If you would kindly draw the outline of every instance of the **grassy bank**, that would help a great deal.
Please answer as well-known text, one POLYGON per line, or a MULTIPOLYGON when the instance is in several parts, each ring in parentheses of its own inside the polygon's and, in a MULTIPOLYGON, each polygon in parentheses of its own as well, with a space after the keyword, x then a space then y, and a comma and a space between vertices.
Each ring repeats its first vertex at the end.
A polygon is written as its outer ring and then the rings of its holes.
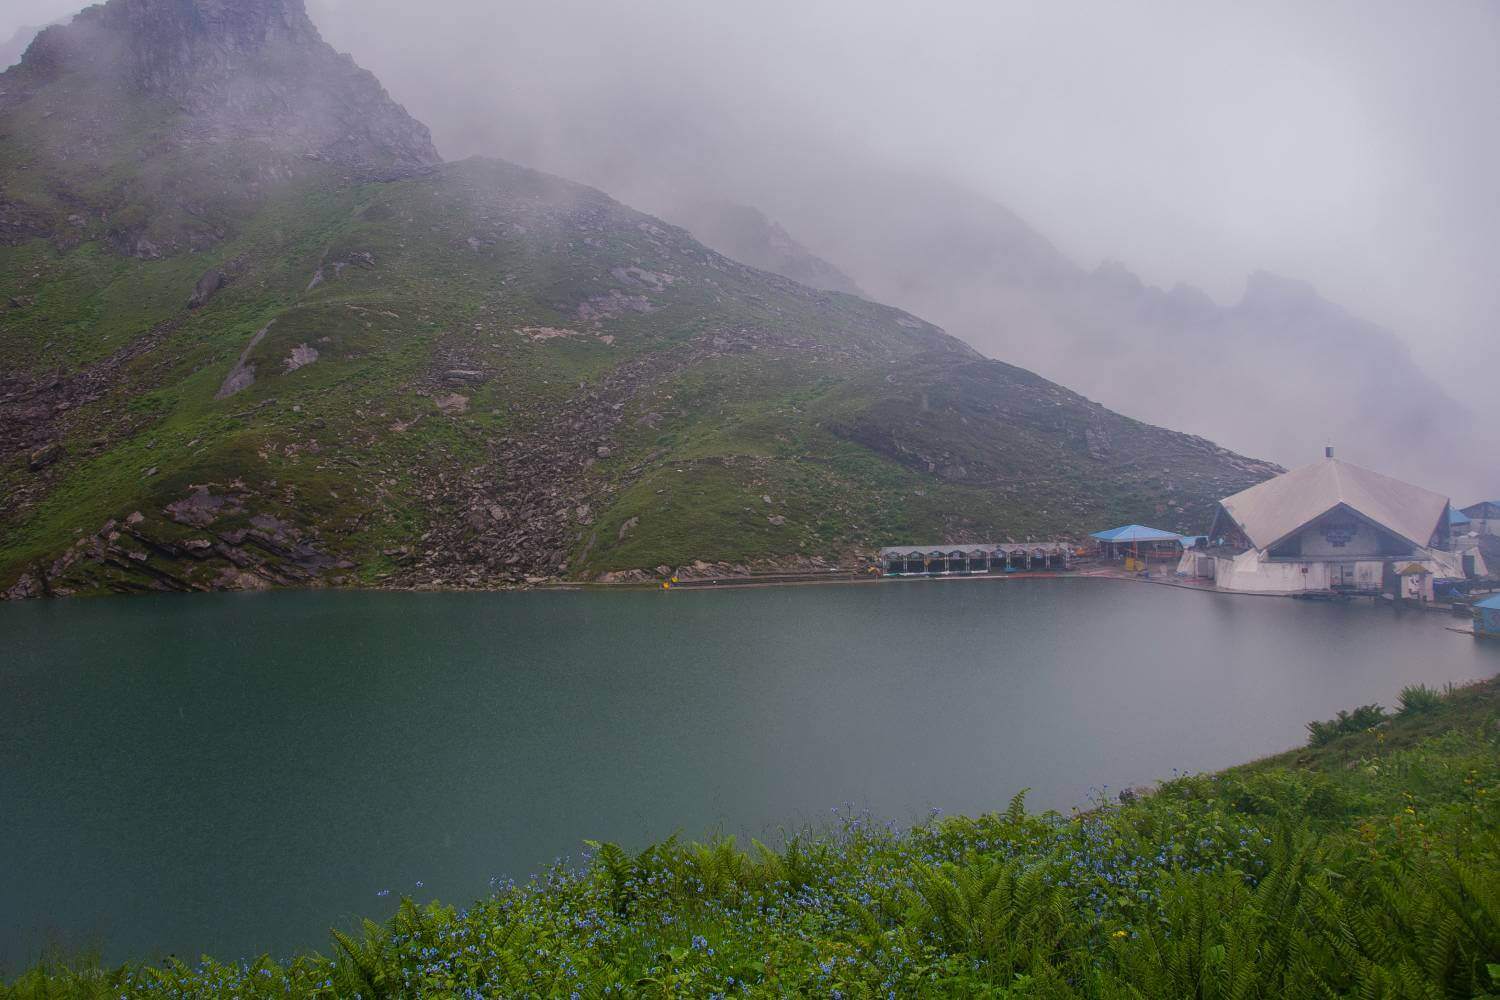
POLYGON ((663 843, 634 856, 611 845, 594 845, 584 870, 559 868, 462 910, 406 904, 394 921, 354 937, 336 935, 328 953, 290 961, 101 969, 42 965, 0 990, 0 997, 712 997, 1317 997, 1426 998, 1500 995, 1500 681, 1439 695, 1414 692, 1406 710, 1372 726, 1369 713, 1319 725, 1309 747, 1211 776, 1187 777, 1073 817, 1028 814, 1019 798, 1002 814, 940 820, 902 832, 858 816, 778 847, 663 843))

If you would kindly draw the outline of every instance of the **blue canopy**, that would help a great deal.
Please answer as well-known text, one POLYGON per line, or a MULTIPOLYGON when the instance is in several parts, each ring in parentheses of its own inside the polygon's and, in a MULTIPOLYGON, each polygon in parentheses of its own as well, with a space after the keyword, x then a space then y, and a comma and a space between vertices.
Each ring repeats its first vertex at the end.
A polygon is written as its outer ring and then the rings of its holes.
POLYGON ((1455 508, 1450 511, 1450 525, 1466 525, 1472 523, 1472 519, 1460 510, 1455 508))
POLYGON ((1176 533, 1139 525, 1128 525, 1111 530, 1093 533, 1091 537, 1100 541, 1112 543, 1181 542, 1183 537, 1176 533))
POLYGON ((1476 604, 1475 607, 1487 610, 1500 610, 1500 595, 1496 595, 1476 604))

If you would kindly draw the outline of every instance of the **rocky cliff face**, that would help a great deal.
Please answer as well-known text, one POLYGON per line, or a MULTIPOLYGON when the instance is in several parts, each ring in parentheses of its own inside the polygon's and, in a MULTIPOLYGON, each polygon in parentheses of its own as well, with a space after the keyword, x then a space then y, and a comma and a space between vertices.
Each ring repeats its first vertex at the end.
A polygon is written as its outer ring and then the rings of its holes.
POLYGON ((81 12, 70 25, 49 27, 36 38, 23 58, 22 70, 42 80, 73 76, 105 86, 124 86, 144 97, 170 101, 182 110, 177 139, 184 142, 260 139, 290 154, 322 158, 378 176, 396 176, 440 162, 428 130, 392 101, 374 77, 324 43, 300 0, 112 0, 81 12))
POLYGON ((324 43, 299 0, 112 0, 38 34, 19 64, 0 76, 0 138, 13 154, 0 160, 0 241, 11 243, 43 234, 67 246, 101 237, 117 251, 147 258, 206 248, 237 229, 275 188, 329 172, 348 179, 393 179, 425 170, 441 162, 427 129, 392 100, 374 77, 324 43), (45 186, 27 182, 38 175, 50 178, 45 186))

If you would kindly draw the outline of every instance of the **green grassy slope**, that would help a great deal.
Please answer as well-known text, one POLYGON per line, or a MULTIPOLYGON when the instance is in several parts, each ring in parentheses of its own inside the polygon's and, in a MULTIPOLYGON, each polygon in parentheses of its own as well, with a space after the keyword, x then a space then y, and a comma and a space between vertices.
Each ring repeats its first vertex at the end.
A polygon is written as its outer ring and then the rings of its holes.
POLYGON ((119 256, 96 241, 61 249, 35 239, 0 253, 7 296, 21 303, 0 314, 0 349, 10 382, 11 413, 40 408, 4 469, 0 586, 28 573, 54 591, 304 582, 311 580, 495 585, 529 574, 582 575, 706 559, 736 562, 929 538, 1023 537, 1136 518, 1191 528, 1216 498, 1266 475, 1267 468, 1193 439, 1128 421, 1027 373, 978 357, 928 324, 858 298, 819 292, 738 265, 592 191, 506 165, 474 161, 403 181, 349 185, 314 177, 283 190, 212 251, 151 261, 119 256), (327 566, 308 577, 272 543, 229 578, 217 546, 259 516, 290 526, 327 566), (201 488, 241 513, 186 526, 164 512, 201 488), (230 282, 200 310, 185 305, 199 276, 220 268, 230 282), (242 392, 217 398, 241 354, 256 376, 242 392), (38 473, 26 467, 33 450, 55 440, 67 457, 38 473), (184 539, 215 546, 200 560, 179 547, 184 539), (123 544, 107 537, 138 511, 123 544), (292 371, 295 351, 317 359, 292 371))
POLYGON ((1178 778, 1148 796, 1127 795, 1082 814, 1029 816, 1019 800, 1001 814, 939 820, 902 832, 856 815, 774 847, 664 843, 634 855, 598 844, 585 868, 560 867, 463 910, 406 903, 391 924, 336 938, 328 957, 103 970, 52 959, 0 990, 2 998, 180 996, 185 997, 484 996, 1192 998, 1327 997, 1492 997, 1500 987, 1500 689, 1494 681, 1455 692, 1367 731, 1216 775, 1178 778))

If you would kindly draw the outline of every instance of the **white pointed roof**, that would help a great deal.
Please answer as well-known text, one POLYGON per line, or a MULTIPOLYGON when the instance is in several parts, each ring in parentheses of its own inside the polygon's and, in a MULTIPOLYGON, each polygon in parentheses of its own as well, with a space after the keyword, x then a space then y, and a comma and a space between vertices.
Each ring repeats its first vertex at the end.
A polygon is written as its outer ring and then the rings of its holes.
POLYGON ((1297 532, 1310 522, 1342 504, 1418 547, 1427 547, 1450 507, 1447 497, 1333 458, 1328 459, 1287 473, 1223 500, 1221 504, 1257 549, 1267 549, 1297 532))

